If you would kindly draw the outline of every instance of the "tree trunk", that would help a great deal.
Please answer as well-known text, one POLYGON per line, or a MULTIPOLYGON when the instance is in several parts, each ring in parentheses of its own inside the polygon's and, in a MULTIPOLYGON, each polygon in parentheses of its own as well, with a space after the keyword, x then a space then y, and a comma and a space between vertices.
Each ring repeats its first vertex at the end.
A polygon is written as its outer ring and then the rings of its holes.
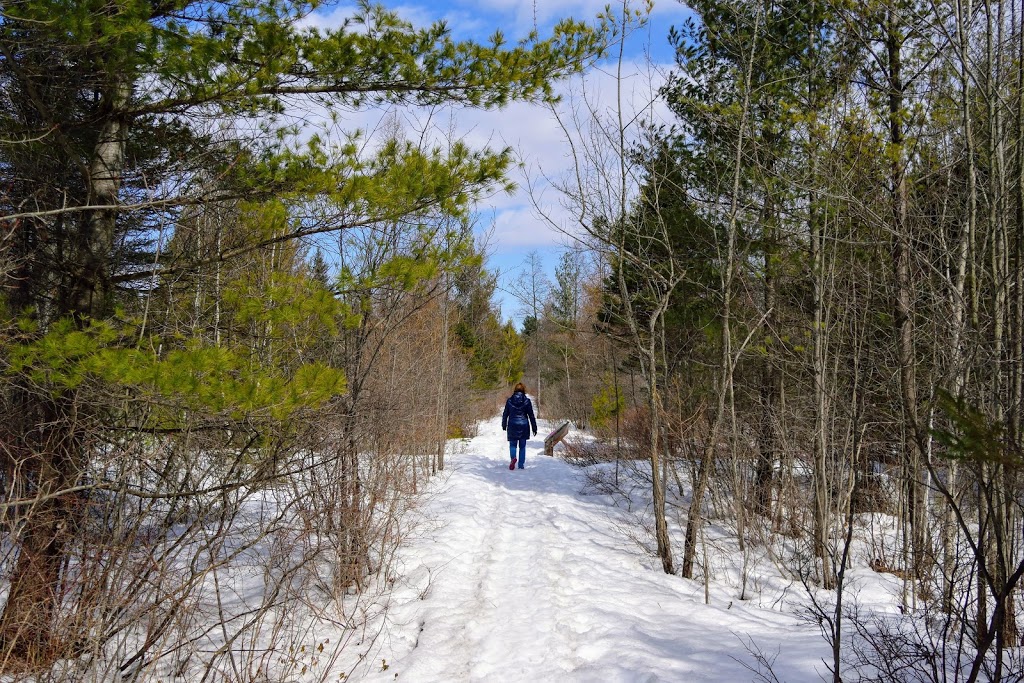
POLYGON ((128 127, 122 112, 132 91, 128 84, 117 84, 103 94, 105 116, 88 170, 89 205, 97 207, 85 213, 77 240, 78 258, 77 280, 72 289, 72 297, 65 308, 79 316, 99 316, 110 309, 110 269, 114 247, 118 200, 124 166, 128 127))
POLYGON ((19 554, 11 576, 10 588, 0 621, 0 659, 9 657, 30 664, 45 666, 56 658, 68 655, 71 644, 64 638, 84 635, 55 632, 57 613, 65 591, 61 579, 61 569, 65 561, 66 547, 74 521, 71 494, 62 493, 75 484, 78 468, 78 437, 71 428, 74 418, 69 412, 70 402, 42 400, 25 392, 26 421, 38 426, 27 430, 25 446, 29 456, 23 476, 31 483, 33 500, 25 510, 24 523, 18 542, 19 554))
POLYGON ((719 314, 721 327, 721 341, 719 375, 715 413, 707 438, 689 510, 686 532, 682 575, 686 578, 692 578, 693 561, 702 518, 702 505, 709 475, 710 464, 717 450, 717 443, 720 426, 725 414, 726 398, 732 394, 733 383, 732 344, 731 332, 732 318, 732 291, 740 204, 741 170, 744 157, 750 100, 752 73, 762 16, 757 13, 748 59, 744 67, 744 86, 735 152, 733 158, 733 169, 729 218, 727 229, 725 250, 722 254, 722 271, 720 277, 722 304, 719 314))
MULTIPOLYGON (((820 560, 822 586, 828 590, 835 586, 835 578, 831 552, 829 546, 829 531, 831 527, 831 495, 827 457, 828 447, 828 405, 826 391, 826 376, 824 318, 824 277, 823 238, 820 214, 816 205, 817 199, 813 194, 809 203, 810 240, 812 265, 813 317, 811 335, 812 349, 814 412, 813 454, 813 547, 815 556, 820 560)), ((811 155, 812 161, 811 166, 813 175, 815 152, 812 145, 811 155)))
MULTIPOLYGON (((1020 11, 1015 22, 1018 41, 1016 60, 1017 66, 1017 110, 1015 114, 1016 142, 1015 163, 1016 186, 1012 190, 1014 197, 1016 223, 1015 238, 1015 259, 1014 278, 1016 311, 1013 378, 1014 396, 1013 441, 1019 445, 1022 438, 1021 432, 1024 421, 1024 11, 1020 11)), ((1007 643, 1009 647, 1024 646, 1024 637, 1018 625, 1014 595, 1012 590, 1007 599, 1007 643)), ((1020 471, 1014 470, 1017 475, 1015 485, 1020 486, 1020 471)))
POLYGON ((650 423, 650 459, 655 525, 655 530, 658 554, 662 561, 663 569, 666 574, 675 574, 674 564, 665 512, 666 503, 665 494, 665 483, 662 475, 659 448, 661 401, 657 386, 657 378, 656 371, 653 367, 648 374, 649 382, 649 408, 651 412, 650 423))
MULTIPOLYGON (((19 554, 10 578, 11 587, 0 620, 0 651, 42 665, 64 652, 69 644, 60 642, 62 635, 54 631, 54 621, 62 599, 61 569, 66 559, 68 535, 77 512, 63 491, 74 485, 84 457, 74 395, 69 391, 55 399, 41 397, 36 391, 23 393, 27 414, 37 416, 26 439, 32 451, 31 463, 24 475, 34 488, 35 502, 31 504, 18 543, 19 554)), ((83 212, 75 242, 76 270, 74 280, 59 308, 61 315, 70 315, 81 325, 108 312, 110 305, 110 281, 118 198, 123 169, 128 128, 121 112, 130 95, 130 85, 117 84, 101 94, 103 118, 86 179, 89 205, 97 208, 83 212)))
POLYGON ((890 179, 892 195, 893 245, 893 263, 895 286, 895 319, 901 396, 904 420, 903 454, 907 474, 905 483, 910 533, 910 567, 915 577, 923 577, 927 552, 926 548, 925 491, 921 479, 922 434, 919 422, 914 341, 914 324, 913 285, 911 273, 912 240, 909 231, 909 199, 906 171, 905 139, 903 126, 905 85, 902 74, 902 48, 904 38, 900 31, 897 17, 891 10, 887 18, 886 45, 888 65, 888 109, 889 143, 894 151, 890 168, 890 179))
MULTIPOLYGON (((693 488, 693 492, 685 532, 685 541, 681 572, 683 578, 692 579, 694 563, 698 537, 702 520, 702 502, 707 489, 710 467, 715 451, 714 442, 709 439, 704 448, 698 470, 697 478, 693 488)), ((717 431, 717 418, 710 432, 713 436, 717 431)))
POLYGON ((771 518, 775 466, 778 460, 778 406, 781 389, 781 374, 776 357, 777 350, 774 341, 774 331, 778 329, 776 277, 777 246, 773 204, 769 198, 762 213, 765 269, 763 303, 766 319, 765 357, 760 379, 760 422, 758 426, 758 459, 754 471, 753 509, 755 513, 766 518, 771 518))

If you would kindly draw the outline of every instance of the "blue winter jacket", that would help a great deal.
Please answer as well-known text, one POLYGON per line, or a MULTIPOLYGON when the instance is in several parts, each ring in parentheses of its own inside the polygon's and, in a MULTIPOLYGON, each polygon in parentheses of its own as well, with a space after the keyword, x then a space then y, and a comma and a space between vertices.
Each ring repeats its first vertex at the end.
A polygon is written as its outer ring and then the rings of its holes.
POLYGON ((502 429, 507 431, 507 437, 509 441, 516 441, 529 438, 531 426, 534 434, 538 431, 531 401, 522 391, 513 394, 506 402, 502 418, 502 429))

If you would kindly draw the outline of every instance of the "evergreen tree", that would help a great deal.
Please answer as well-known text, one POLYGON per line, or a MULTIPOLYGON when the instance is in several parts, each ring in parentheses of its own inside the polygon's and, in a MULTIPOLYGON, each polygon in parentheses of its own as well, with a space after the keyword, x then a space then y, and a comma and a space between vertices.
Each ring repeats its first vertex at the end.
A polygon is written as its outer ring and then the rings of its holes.
MULTIPOLYGON (((303 19, 318 3, 260 1, 219 3, 82 0, 23 0, 5 4, 0 26, 0 174, 3 226, 12 233, 2 324, 20 335, 0 348, 7 374, 0 406, 28 456, 17 467, 13 489, 33 503, 14 543, 19 551, 0 619, 0 652, 19 660, 42 663, 71 653, 82 637, 74 623, 56 623, 65 609, 87 614, 89 604, 69 604, 62 571, 74 551, 66 531, 78 527, 83 509, 124 504, 85 485, 96 443, 117 443, 127 430, 171 434, 183 429, 183 416, 210 415, 207 425, 239 439, 239 424, 256 424, 257 434, 284 433, 288 415, 345 393, 342 369, 305 361, 302 351, 281 363, 279 337, 303 318, 326 330, 357 323, 363 313, 298 276, 290 263, 300 239, 367 226, 423 224, 432 216, 464 217, 481 191, 504 186, 510 151, 474 151, 457 142, 445 149, 423 149, 397 139, 386 140, 367 158, 356 134, 337 145, 319 135, 298 141, 287 110, 295 102, 318 102, 339 111, 385 104, 499 106, 512 100, 548 98, 554 79, 577 70, 599 49, 601 36, 576 22, 560 23, 551 37, 509 46, 499 31, 488 45, 455 41, 442 23, 418 30, 383 8, 364 1, 338 30, 303 29, 303 19), (195 311, 216 311, 213 335, 184 339, 173 320, 161 328, 148 316, 154 296, 184 302, 172 289, 196 276, 195 311), (220 269, 258 256, 266 261, 265 280, 220 269), (127 418, 124 395, 165 407, 127 418), (258 336, 217 337, 229 308, 235 325, 258 336), (229 224, 205 220, 215 208, 233 216, 229 224)), ((429 274, 410 256, 381 263, 384 279, 405 283, 429 274)), ((155 495, 173 496, 159 479, 155 495)))
POLYGON ((566 330, 575 331, 580 317, 580 310, 583 294, 583 287, 582 280, 583 276, 582 257, 581 253, 576 251, 566 251, 561 256, 555 271, 555 284, 552 294, 552 318, 558 325, 566 330))
POLYGON ((321 252, 318 248, 314 254, 313 259, 309 266, 311 278, 325 287, 330 287, 330 273, 328 264, 324 259, 321 252))
POLYGON ((473 380, 472 387, 479 390, 499 388, 517 380, 521 377, 524 354, 522 342, 513 324, 509 323, 502 325, 493 297, 497 287, 497 278, 483 267, 482 260, 471 261, 460 271, 456 284, 456 291, 459 313, 455 328, 455 333, 463 352, 467 356, 473 380))
POLYGON ((531 315, 524 317, 521 333, 524 337, 529 338, 538 331, 538 323, 537 318, 531 315))

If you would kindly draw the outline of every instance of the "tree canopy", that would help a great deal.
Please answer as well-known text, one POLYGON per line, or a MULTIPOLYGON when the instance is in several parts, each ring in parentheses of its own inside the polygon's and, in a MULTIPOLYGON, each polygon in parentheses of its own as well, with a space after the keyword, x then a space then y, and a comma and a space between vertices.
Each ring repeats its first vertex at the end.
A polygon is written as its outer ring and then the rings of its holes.
MULTIPOLYGON (((12 499, 36 500, 21 528, 0 626, 0 650, 31 661, 65 655, 70 636, 55 629, 64 563, 73 549, 62 530, 75 525, 85 499, 99 504, 98 490, 118 486, 89 474, 97 443, 122 444, 125 433, 186 434, 198 425, 220 431, 241 450, 282 440, 292 415, 342 398, 351 417, 367 363, 380 353, 383 332, 373 313, 385 305, 396 316, 400 301, 389 293, 437 291, 439 272, 473 258, 463 226, 480 194, 509 187, 510 149, 475 150, 456 140, 409 142, 396 132, 374 137, 346 125, 346 116, 381 106, 499 107, 512 101, 550 99, 557 79, 583 69, 602 49, 603 31, 572 20, 557 24, 548 38, 534 33, 513 44, 497 31, 486 44, 456 40, 443 22, 418 28, 381 6, 361 1, 337 28, 317 28, 311 16, 321 3, 272 0, 205 2, 186 0, 14 0, 0 10, 0 409, 18 447, 4 451, 4 484, 12 499), (336 258, 345 260, 353 243, 370 250, 356 262, 304 261, 307 248, 340 242, 336 258), (324 345, 351 330, 343 354, 324 345), (334 238, 348 233, 365 235, 357 243, 334 238), (323 121, 319 131, 302 124, 311 117, 323 121)), ((171 482, 157 479, 150 494, 175 497, 171 482)), ((129 498, 101 498, 105 506, 123 505, 129 498)))

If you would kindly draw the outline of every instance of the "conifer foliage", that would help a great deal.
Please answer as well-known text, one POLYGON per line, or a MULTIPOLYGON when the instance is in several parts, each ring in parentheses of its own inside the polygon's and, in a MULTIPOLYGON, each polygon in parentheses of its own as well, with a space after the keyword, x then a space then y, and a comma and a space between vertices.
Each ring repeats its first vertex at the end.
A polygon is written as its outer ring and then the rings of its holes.
MULTIPOLYGON (((133 644, 123 667, 148 665, 162 657, 161 643, 194 637, 170 630, 203 581, 272 532, 284 543, 284 521, 269 522, 254 537, 241 533, 239 512, 254 490, 299 491, 300 484, 328 486, 307 520, 336 541, 333 589, 356 586, 375 563, 371 522, 384 460, 366 464, 367 391, 379 384, 369 372, 388 349, 384 340, 404 321, 417 321, 426 303, 448 295, 447 276, 471 257, 462 228, 478 195, 507 186, 510 151, 473 150, 455 140, 435 147, 389 135, 371 144, 354 129, 342 136, 311 133, 296 123, 313 111, 342 129, 346 113, 380 105, 458 105, 495 108, 513 100, 548 98, 555 79, 581 69, 600 49, 601 33, 571 20, 557 25, 550 37, 509 44, 499 31, 488 44, 455 41, 443 23, 418 29, 380 6, 362 2, 338 29, 316 29, 308 18, 319 3, 282 1, 13 0, 0 11, 0 450, 4 546, 0 574, 7 587, 0 616, 0 669, 30 668, 105 648, 112 640, 133 644), (307 266, 309 245, 324 247, 307 266)), ((449 425, 445 402, 429 418, 443 436, 449 425)))
MULTIPOLYGON (((993 2, 692 0, 692 16, 668 32, 677 62, 659 92, 673 119, 647 127, 619 101, 610 115, 584 93, 566 115, 575 164, 560 189, 603 273, 599 331, 612 342, 605 365, 610 380, 593 406, 607 425, 616 416, 613 455, 651 463, 635 475, 651 486, 653 540, 666 572, 709 581, 716 568, 701 556, 708 519, 734 526, 733 542, 743 558, 738 597, 746 597, 752 547, 793 548, 771 559, 804 583, 831 650, 831 680, 1020 680, 1024 489, 1020 459, 1024 388, 1024 17, 1016 4, 993 2), (857 565, 902 577, 898 619, 857 606, 845 585, 857 565), (686 514, 666 525, 666 501, 686 514), (669 532, 683 559, 674 564, 669 532)), ((647 17, 650 4, 620 4, 620 26, 647 17)), ((615 33, 622 75, 628 29, 615 33)))

